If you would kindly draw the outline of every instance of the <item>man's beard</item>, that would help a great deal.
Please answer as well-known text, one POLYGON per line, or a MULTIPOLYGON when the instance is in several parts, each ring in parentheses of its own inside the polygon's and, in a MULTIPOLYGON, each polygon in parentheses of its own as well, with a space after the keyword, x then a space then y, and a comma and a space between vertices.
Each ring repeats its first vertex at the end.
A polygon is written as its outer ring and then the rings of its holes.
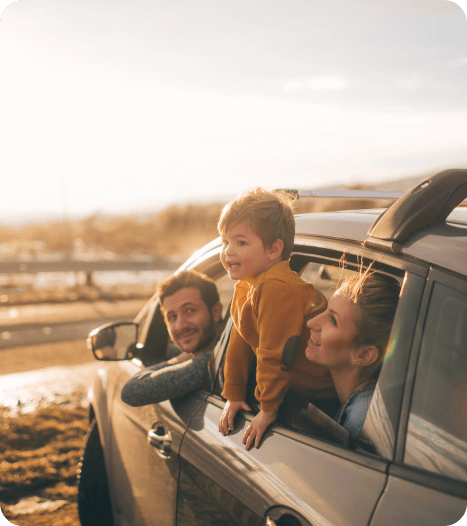
POLYGON ((209 318, 209 322, 203 330, 203 335, 194 352, 197 352, 210 343, 214 337, 216 333, 216 324, 214 321, 212 312, 210 312, 209 318))
MULTIPOLYGON (((209 320, 205 327, 201 328, 202 334, 201 338, 196 347, 196 348, 191 351, 190 352, 195 354, 199 352, 199 351, 210 343, 214 337, 216 333, 216 325, 217 325, 214 321, 212 311, 209 314, 209 320)), ((179 346, 182 351, 185 351, 182 346, 179 346)))

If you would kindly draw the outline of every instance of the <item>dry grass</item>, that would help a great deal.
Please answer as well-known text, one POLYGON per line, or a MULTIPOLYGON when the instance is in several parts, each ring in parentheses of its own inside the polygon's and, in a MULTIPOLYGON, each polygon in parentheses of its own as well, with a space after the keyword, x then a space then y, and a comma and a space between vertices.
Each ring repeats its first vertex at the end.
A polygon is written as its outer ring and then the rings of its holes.
POLYGON ((88 425, 88 412, 87 408, 53 404, 27 414, 4 414, 0 426, 0 506, 6 518, 16 524, 21 526, 54 524, 78 526, 76 503, 77 490, 76 485, 77 466, 84 447, 84 441, 88 425), (66 505, 53 512, 40 512, 24 515, 15 515, 9 508, 20 500, 34 495, 43 500, 62 500, 67 501, 66 505))

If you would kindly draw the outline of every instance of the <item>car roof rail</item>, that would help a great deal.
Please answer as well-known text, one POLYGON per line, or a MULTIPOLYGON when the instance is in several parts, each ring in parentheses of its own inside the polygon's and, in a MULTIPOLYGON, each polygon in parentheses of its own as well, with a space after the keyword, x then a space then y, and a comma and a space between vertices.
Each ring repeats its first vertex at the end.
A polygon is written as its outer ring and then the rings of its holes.
POLYGON ((437 223, 443 223, 449 214, 467 197, 467 169, 447 169, 427 179, 413 188, 396 201, 379 216, 368 231, 369 236, 364 245, 372 245, 388 249, 394 252, 400 252, 401 244, 413 233, 421 228, 437 223))
POLYGON ((319 190, 317 189, 313 190, 281 189, 296 198, 312 197, 315 198, 339 198, 362 199, 371 199, 394 200, 398 199, 405 194, 402 192, 387 192, 363 190, 352 190, 348 189, 340 190, 319 190))

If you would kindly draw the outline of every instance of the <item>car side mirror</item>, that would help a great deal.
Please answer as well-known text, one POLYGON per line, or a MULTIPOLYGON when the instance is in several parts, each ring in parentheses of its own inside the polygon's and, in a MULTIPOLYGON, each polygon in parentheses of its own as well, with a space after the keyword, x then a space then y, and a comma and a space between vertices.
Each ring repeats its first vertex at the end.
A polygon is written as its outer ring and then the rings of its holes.
POLYGON ((121 323, 107 324, 99 327, 91 332, 88 337, 87 342, 96 359, 106 361, 115 361, 132 359, 136 356, 138 329, 138 324, 131 322, 119 322, 121 323))

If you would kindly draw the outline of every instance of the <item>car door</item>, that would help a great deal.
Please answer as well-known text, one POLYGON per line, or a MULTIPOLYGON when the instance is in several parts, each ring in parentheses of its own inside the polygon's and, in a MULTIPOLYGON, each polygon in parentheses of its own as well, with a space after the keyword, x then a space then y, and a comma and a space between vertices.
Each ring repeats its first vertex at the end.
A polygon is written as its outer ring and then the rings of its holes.
POLYGON ((110 442, 110 473, 114 514, 115 522, 119 525, 136 525, 147 526, 157 524, 166 525, 175 524, 176 501, 178 481, 178 455, 181 441, 186 428, 191 418, 203 401, 197 397, 186 397, 151 405, 133 408, 122 402, 119 394, 126 381, 142 369, 133 362, 123 362, 118 364, 118 370, 112 369, 109 373, 114 375, 111 381, 115 389, 112 406, 110 442))
MULTIPOLYGON (((109 474, 115 522, 119 525, 146 526, 160 524, 165 526, 175 524, 177 494, 179 471, 179 450, 186 429, 190 421, 209 393, 200 391, 172 400, 140 407, 131 407, 121 400, 120 393, 127 380, 142 370, 144 366, 140 359, 113 363, 107 373, 107 392, 111 394, 111 417, 108 449, 110 453, 109 474)), ((144 343, 140 351, 146 362, 154 361, 149 352, 154 351, 160 361, 160 341, 167 350, 167 331, 163 322, 157 300, 153 299, 156 303, 148 308, 147 322, 141 322, 141 339, 144 343)), ((210 273, 220 290, 225 313, 231 298, 234 283, 228 284, 217 254, 192 262, 190 267, 210 273)))
MULTIPOLYGON (((225 402, 216 389, 198 411, 190 424, 182 444, 179 495, 177 509, 177 525, 247 525, 266 524, 309 525, 368 525, 375 507, 385 488, 390 460, 365 448, 351 449, 338 441, 338 437, 324 439, 295 427, 276 423, 268 430, 259 448, 246 451, 242 443, 243 433, 254 415, 240 412, 234 431, 225 437, 218 432, 218 425, 225 402)), ((338 267, 341 253, 333 253, 331 259, 296 253, 295 258, 303 267, 310 260, 313 272, 317 263, 338 267)), ((399 327, 407 313, 406 294, 401 300, 394 326, 399 327)), ((406 344, 406 335, 398 339, 394 338, 394 346, 406 344)), ((320 279, 327 274, 320 269, 320 279)), ((414 286, 416 296, 421 289, 414 286)), ((421 301, 418 294, 415 303, 421 301)), ((412 281, 406 280, 405 287, 412 281)), ((291 266, 295 265, 293 256, 291 266)), ((399 276, 405 275, 399 270, 399 276)))
POLYGON ((443 526, 456 523, 465 514, 467 503, 467 281, 439 270, 431 269, 424 297, 425 308, 420 314, 419 323, 420 331, 414 342, 404 401, 403 419, 401 426, 396 462, 390 466, 387 486, 376 510, 371 525, 380 526, 397 524, 401 526, 443 526))

